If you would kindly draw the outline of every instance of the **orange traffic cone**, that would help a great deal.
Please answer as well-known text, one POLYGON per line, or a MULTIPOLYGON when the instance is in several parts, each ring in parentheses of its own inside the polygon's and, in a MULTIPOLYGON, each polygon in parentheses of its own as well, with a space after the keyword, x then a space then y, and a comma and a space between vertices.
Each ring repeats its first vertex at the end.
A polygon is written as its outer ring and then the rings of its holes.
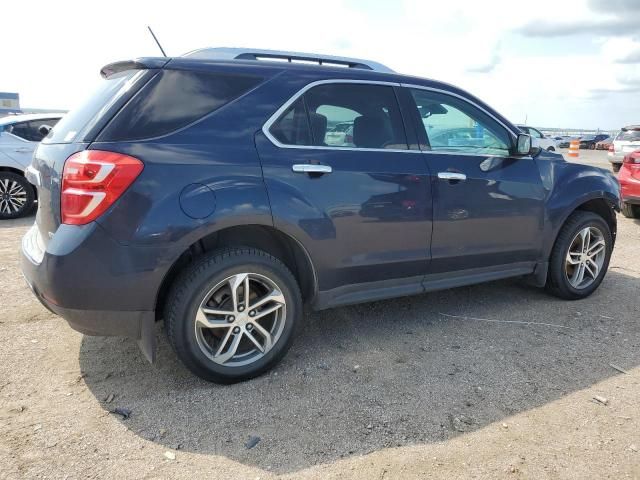
POLYGON ((568 156, 576 158, 579 157, 579 147, 580 143, 579 140, 573 140, 570 142, 569 153, 568 151, 568 156))

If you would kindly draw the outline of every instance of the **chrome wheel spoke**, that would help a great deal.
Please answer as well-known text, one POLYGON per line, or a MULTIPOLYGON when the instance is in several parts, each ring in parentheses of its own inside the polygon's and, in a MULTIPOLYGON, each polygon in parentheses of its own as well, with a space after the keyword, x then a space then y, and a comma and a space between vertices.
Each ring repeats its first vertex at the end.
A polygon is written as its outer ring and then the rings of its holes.
POLYGON ((571 264, 572 265, 576 265, 580 263, 581 252, 573 252, 569 251, 566 258, 567 263, 571 264))
POLYGON ((277 311, 282 308, 283 304, 277 304, 270 307, 268 307, 256 313, 251 319, 256 320, 264 317, 277 311))
POLYGON ((279 290, 274 290, 267 295, 266 295, 255 302, 250 306, 250 309, 253 310, 257 309, 270 302, 275 302, 280 304, 284 304, 285 300, 283 295, 279 290))
POLYGON ((590 257, 592 257, 598 254, 603 251, 604 251, 605 247, 605 243, 604 240, 600 240, 596 242, 595 242, 589 246, 587 253, 590 257))
POLYGON ((267 351, 271 349, 273 344, 273 342, 272 335, 258 323, 257 322, 253 324, 255 329, 256 330, 257 330, 264 339, 264 349, 267 351))
POLYGON ((235 355, 237 351, 239 345, 242 338, 242 332, 237 334, 233 334, 233 330, 230 328, 220 345, 215 355, 216 360, 220 363, 225 363, 235 355), (229 342, 230 338, 231 340, 229 347, 228 347, 225 352, 225 348, 229 342))
POLYGON ((261 353, 265 353, 265 348, 254 336, 251 331, 245 331, 245 334, 248 339, 256 346, 261 353))
POLYGON ((245 281, 248 277, 248 274, 239 274, 229 279, 229 285, 231 290, 232 300, 232 305, 234 312, 237 312, 240 306, 239 301, 238 289, 239 291, 240 286, 244 286, 245 281))

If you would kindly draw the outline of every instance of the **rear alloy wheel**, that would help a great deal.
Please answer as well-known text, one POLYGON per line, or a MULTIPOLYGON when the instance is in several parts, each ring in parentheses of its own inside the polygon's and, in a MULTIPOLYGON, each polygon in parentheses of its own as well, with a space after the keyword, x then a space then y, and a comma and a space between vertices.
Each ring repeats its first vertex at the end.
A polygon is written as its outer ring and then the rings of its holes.
POLYGON ((254 377, 274 366, 286 353, 292 342, 294 330, 302 311, 300 292, 293 276, 279 260, 261 251, 247 248, 217 251, 190 267, 176 282, 168 300, 165 320, 170 341, 179 357, 192 372, 207 380, 223 383, 230 383, 254 377))
POLYGON ((23 176, 10 172, 0 172, 0 219, 12 219, 21 217, 27 214, 32 210, 35 198, 35 194, 33 188, 23 176))
POLYGON ((635 205, 625 202, 623 202, 621 210, 621 213, 627 218, 640 218, 640 207, 639 205, 635 205))
POLYGON ((609 264, 612 248, 612 237, 608 224, 599 216, 590 212, 577 211, 572 214, 562 228, 555 243, 550 259, 547 288, 554 295, 567 299, 580 299, 588 296, 595 291, 603 279, 609 264))

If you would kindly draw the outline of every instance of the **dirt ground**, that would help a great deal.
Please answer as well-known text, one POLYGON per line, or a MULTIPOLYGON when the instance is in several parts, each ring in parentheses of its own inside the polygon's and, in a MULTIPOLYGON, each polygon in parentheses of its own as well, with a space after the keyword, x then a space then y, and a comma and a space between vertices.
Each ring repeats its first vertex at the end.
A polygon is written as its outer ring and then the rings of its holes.
MULTIPOLYGON (((132 340, 81 336, 38 304, 19 272, 19 240, 34 218, 0 223, 0 478, 194 478, 198 475, 223 479, 319 479, 528 478, 533 479, 640 478, 640 222, 619 217, 618 239, 608 275, 599 290, 587 300, 565 303, 515 279, 310 314, 287 359, 269 375, 234 386, 212 385, 194 378, 177 362, 158 325, 159 357, 155 366, 147 363, 132 340), (128 419, 108 412, 118 407, 131 410, 128 419)), ((588 152, 579 160, 606 166, 605 152, 588 152)))

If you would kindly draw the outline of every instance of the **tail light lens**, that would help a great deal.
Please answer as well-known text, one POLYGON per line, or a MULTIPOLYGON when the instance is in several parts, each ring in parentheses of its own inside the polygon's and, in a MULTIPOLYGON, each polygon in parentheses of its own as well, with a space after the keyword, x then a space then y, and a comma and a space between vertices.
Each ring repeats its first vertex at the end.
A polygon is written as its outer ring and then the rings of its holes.
POLYGON ((628 164, 640 164, 640 150, 631 153, 625 156, 623 160, 623 163, 628 164))
POLYGON ((74 154, 67 159, 64 166, 62 182, 61 207, 62 223, 76 225, 86 224, 96 219, 110 207, 124 192, 139 175, 143 169, 143 162, 133 157, 119 153, 95 150, 86 150, 74 154))

